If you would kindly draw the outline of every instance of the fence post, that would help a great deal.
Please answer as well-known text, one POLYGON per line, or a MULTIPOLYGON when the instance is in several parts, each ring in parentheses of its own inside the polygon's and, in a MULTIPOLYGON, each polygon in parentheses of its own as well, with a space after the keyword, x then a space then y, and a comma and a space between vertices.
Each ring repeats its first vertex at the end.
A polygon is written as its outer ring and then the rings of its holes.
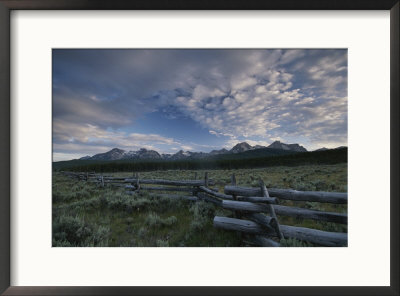
POLYGON ((234 172, 231 177, 231 184, 232 186, 236 186, 236 178, 234 172))
MULTIPOLYGON (((193 189, 192 194, 192 196, 194 196, 198 197, 198 188, 197 186, 193 186, 192 189, 193 189)), ((197 172, 194 172, 194 180, 197 180, 197 172)))
POLYGON ((104 187, 104 177, 105 176, 101 175, 101 186, 104 187))
MULTIPOLYGON (((231 179, 231 184, 232 186, 236 186, 236 179, 235 174, 232 174, 231 179)), ((233 200, 237 200, 237 198, 236 194, 232 194, 233 200)))
POLYGON ((140 189, 139 174, 138 172, 137 174, 137 180, 136 181, 137 191, 141 190, 140 189))
MULTIPOLYGON (((231 176, 231 184, 232 186, 236 186, 236 178, 234 172, 231 176)), ((232 194, 233 200, 237 200, 237 196, 234 194, 232 194)))
POLYGON ((208 179, 208 172, 205 172, 204 183, 205 187, 208 187, 209 180, 208 179))
MULTIPOLYGON (((236 186, 237 182, 236 184, 236 178, 234 172, 231 177, 231 184, 232 186, 236 186)), ((235 213, 235 217, 239 219, 241 218, 241 214, 237 211, 233 212, 235 213)), ((233 200, 237 200, 237 195, 233 194, 232 193, 233 200)))
MULTIPOLYGON (((236 183, 236 178, 234 172, 231 176, 231 184, 232 186, 236 186, 237 182, 236 183)), ((239 211, 234 211, 234 217, 238 219, 241 219, 241 215, 239 211)), ((237 234, 241 241, 243 242, 243 238, 244 238, 243 234, 239 232, 237 234)), ((233 200, 237 200, 237 196, 234 194, 232 194, 233 200)))
MULTIPOLYGON (((281 231, 278 220, 274 209, 272 204, 267 204, 267 206, 269 209, 270 214, 272 218, 275 218, 276 222, 275 229, 277 234, 280 239, 284 239, 284 237, 281 231)), ((260 177, 259 181, 260 187, 263 197, 270 197, 266 187, 263 180, 260 177)))
POLYGON ((133 186, 135 186, 135 179, 137 179, 137 173, 135 173, 133 172, 132 182, 130 184, 133 186))

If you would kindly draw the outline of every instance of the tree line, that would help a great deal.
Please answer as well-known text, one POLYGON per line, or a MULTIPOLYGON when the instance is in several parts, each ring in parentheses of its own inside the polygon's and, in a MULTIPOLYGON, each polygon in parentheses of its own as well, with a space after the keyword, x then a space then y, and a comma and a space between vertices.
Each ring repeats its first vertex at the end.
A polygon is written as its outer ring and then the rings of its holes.
POLYGON ((256 168, 272 166, 290 166, 307 165, 347 163, 348 148, 342 148, 323 151, 303 152, 294 154, 252 158, 240 159, 228 159, 180 160, 171 161, 151 160, 128 160, 106 161, 84 160, 77 160, 58 162, 53 163, 53 170, 87 171, 104 172, 137 171, 175 170, 194 170, 217 169, 235 169, 256 168))

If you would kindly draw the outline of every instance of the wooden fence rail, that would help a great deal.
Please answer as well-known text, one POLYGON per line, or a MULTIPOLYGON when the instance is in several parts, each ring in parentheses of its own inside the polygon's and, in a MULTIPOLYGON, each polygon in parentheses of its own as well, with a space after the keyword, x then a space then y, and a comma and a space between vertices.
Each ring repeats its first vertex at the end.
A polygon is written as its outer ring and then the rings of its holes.
POLYGON ((228 230, 232 230, 242 232, 253 234, 268 234, 268 232, 261 226, 258 223, 248 220, 232 218, 225 217, 215 216, 213 222, 214 227, 228 230))
MULTIPOLYGON (((108 184, 129 183, 135 183, 139 181, 142 184, 166 185, 169 186, 204 186, 206 181, 202 180, 187 180, 177 181, 173 180, 153 179, 140 179, 121 177, 103 177, 104 183, 108 184)), ((93 182, 97 182, 101 180, 102 176, 98 174, 98 176, 93 177, 91 181, 93 182)), ((212 180, 208 180, 208 185, 215 185, 215 182, 212 180)), ((75 175, 78 176, 82 176, 80 175, 75 175)))
MULTIPOLYGON (((166 191, 185 192, 192 192, 192 193, 196 191, 196 189, 192 187, 155 187, 141 186, 140 190, 157 191, 166 191)), ((130 189, 134 189, 134 186, 130 185, 125 185, 125 188, 130 189)))
POLYGON ((338 213, 334 212, 328 212, 315 210, 311 210, 302 208, 285 206, 277 205, 273 205, 273 206, 277 215, 288 216, 299 218, 316 220, 336 223, 343 224, 347 224, 347 214, 338 213))
POLYGON ((276 218, 259 213, 246 213, 244 216, 244 217, 257 223, 263 227, 269 232, 275 232, 276 228, 278 223, 276 218))
MULTIPOLYGON (((140 183, 143 184, 167 185, 172 186, 201 186, 205 184, 204 180, 188 180, 176 181, 172 180, 152 179, 140 179, 140 183)), ((132 179, 126 178, 125 180, 124 178, 124 183, 132 183, 137 182, 137 179, 132 179)), ((215 182, 212 180, 208 180, 208 184, 211 185, 215 185, 215 182)))
MULTIPOLYGON (((277 215, 289 216, 297 218, 310 219, 322 221, 338 223, 343 224, 347 224, 347 215, 342 213, 320 211, 288 206, 272 205, 277 215)), ((237 211, 256 212, 268 212, 269 209, 267 205, 250 202, 234 201, 229 200, 225 200, 221 203, 223 208, 237 211)))
MULTIPOLYGON (((347 193, 331 192, 297 191, 296 190, 269 188, 268 191, 270 195, 282 199, 287 200, 302 201, 306 201, 327 203, 342 204, 347 204, 347 193)), ((225 186, 224 193, 229 195, 252 196, 262 196, 261 188, 256 188, 235 186, 231 186, 227 185, 229 186, 225 186)))
POLYGON ((199 190, 204 192, 215 197, 219 198, 223 200, 228 199, 226 200, 231 200, 234 198, 230 195, 227 195, 222 193, 216 192, 210 188, 203 186, 199 186, 198 188, 199 190))
POLYGON ((273 197, 264 197, 246 196, 237 196, 236 200, 237 199, 239 201, 246 201, 255 203, 259 203, 276 204, 277 202, 277 198, 273 197))
POLYGON ((222 205, 223 208, 236 211, 255 212, 255 213, 260 212, 266 212, 270 211, 268 206, 264 204, 260 204, 249 202, 233 201, 227 200, 223 200, 222 205))

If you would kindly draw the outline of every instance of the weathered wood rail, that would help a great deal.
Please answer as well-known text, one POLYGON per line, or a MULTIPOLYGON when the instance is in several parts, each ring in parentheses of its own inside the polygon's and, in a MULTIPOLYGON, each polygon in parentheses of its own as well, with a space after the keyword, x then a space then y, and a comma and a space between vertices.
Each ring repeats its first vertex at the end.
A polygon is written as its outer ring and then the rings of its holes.
MULTIPOLYGON (((327 203, 342 204, 347 204, 347 193, 329 192, 300 191, 286 189, 282 189, 270 188, 268 191, 270 195, 276 197, 280 199, 298 201, 306 201, 327 203)), ((224 192, 229 195, 252 196, 261 196, 262 194, 260 188, 243 187, 235 186, 225 186, 224 192)))
MULTIPOLYGON (((154 184, 159 185, 180 186, 201 186, 205 184, 203 180, 194 180, 174 181, 170 180, 152 179, 140 179, 140 183, 143 184, 154 184)), ((127 183, 133 183, 137 181, 139 179, 125 179, 124 182, 127 183)), ((208 180, 210 186, 211 185, 215 185, 215 184, 212 180, 208 180)))
POLYGON ((68 176, 88 182, 95 182, 103 186, 117 186, 125 188, 127 194, 135 194, 142 190, 150 191, 171 192, 175 193, 154 193, 154 196, 183 199, 194 202, 201 200, 212 203, 227 210, 232 211, 235 218, 215 216, 213 223, 214 227, 238 232, 244 234, 243 238, 251 244, 262 246, 276 247, 280 246, 279 241, 284 238, 292 238, 313 243, 317 245, 334 247, 347 246, 347 233, 332 232, 280 224, 279 217, 286 216, 348 225, 347 214, 314 210, 298 207, 279 205, 279 200, 305 201, 338 204, 347 204, 347 193, 329 192, 299 191, 287 189, 267 188, 261 179, 259 188, 236 186, 236 176, 231 176, 232 184, 224 187, 224 193, 218 192, 218 190, 209 186, 216 183, 208 177, 207 171, 202 179, 197 179, 197 172, 192 180, 141 179, 138 174, 130 178, 105 176, 90 172, 79 173, 63 172, 68 176), (190 193, 190 196, 176 193, 190 193))
POLYGON ((309 219, 337 223, 343 224, 347 224, 347 214, 338 213, 334 212, 327 212, 323 211, 306 209, 302 208, 285 206, 277 205, 273 205, 275 212, 279 215, 289 216, 298 218, 309 219))
MULTIPOLYGON (((294 217, 298 218, 309 219, 343 224, 347 224, 347 216, 348 215, 334 212, 327 212, 315 210, 312 210, 301 208, 277 205, 272 205, 277 215, 281 215, 294 217)), ((268 205, 251 202, 225 200, 221 203, 223 208, 237 211, 256 212, 268 212, 270 207, 266 206, 268 205)), ((274 201, 276 202, 276 198, 274 201)))

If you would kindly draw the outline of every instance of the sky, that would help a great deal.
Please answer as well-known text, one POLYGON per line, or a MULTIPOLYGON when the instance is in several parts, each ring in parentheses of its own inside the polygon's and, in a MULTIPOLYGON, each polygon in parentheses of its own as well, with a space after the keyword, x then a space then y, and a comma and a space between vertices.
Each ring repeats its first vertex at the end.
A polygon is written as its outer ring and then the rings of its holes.
POLYGON ((105 152, 115 147, 129 151, 143 148, 156 150, 160 153, 175 153, 180 150, 208 152, 215 149, 232 148, 235 144, 245 141, 251 145, 268 145, 277 140, 288 144, 298 143, 310 151, 323 147, 330 148, 347 145, 347 49, 246 49, 242 50, 222 49, 176 49, 172 50, 116 49, 54 49, 52 55, 53 161, 67 160, 105 152))

